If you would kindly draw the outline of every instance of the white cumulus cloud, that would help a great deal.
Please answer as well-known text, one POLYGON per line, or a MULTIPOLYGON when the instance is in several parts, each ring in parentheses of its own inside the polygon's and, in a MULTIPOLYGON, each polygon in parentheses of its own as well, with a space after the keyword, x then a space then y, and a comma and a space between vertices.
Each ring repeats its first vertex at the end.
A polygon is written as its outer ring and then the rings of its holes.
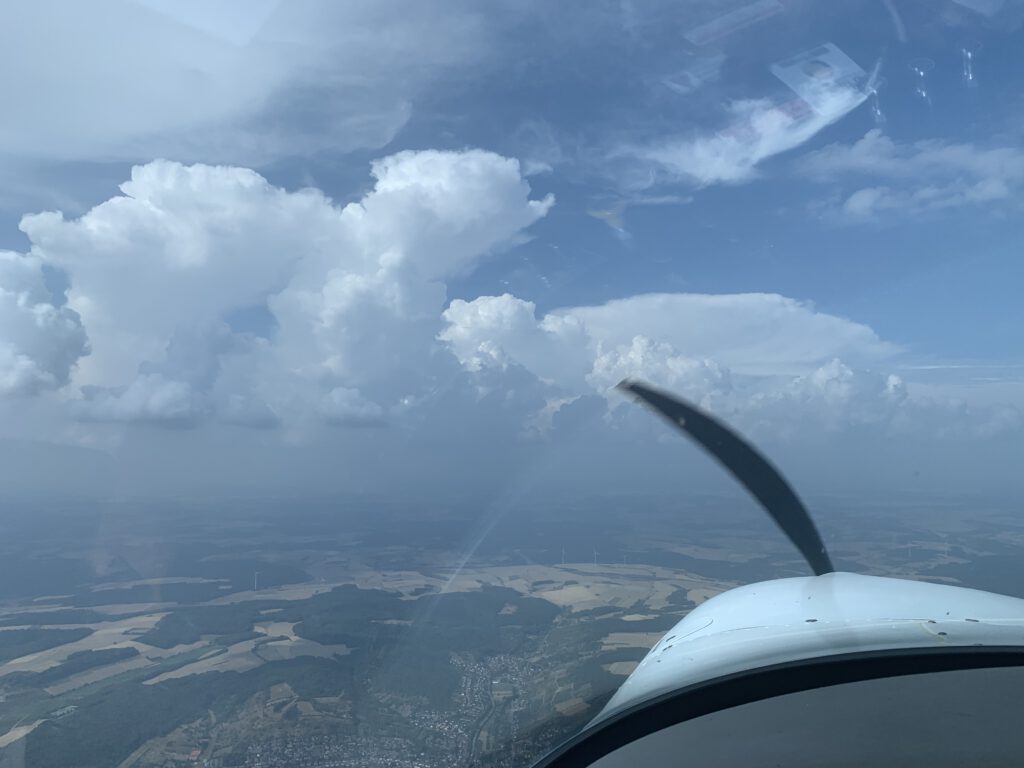
POLYGON ((864 366, 897 354, 900 348, 879 338, 868 326, 815 310, 812 305, 775 294, 679 294, 643 294, 598 305, 557 309, 537 319, 534 305, 510 295, 453 301, 444 315, 447 325, 440 335, 465 367, 473 371, 490 364, 519 363, 543 379, 578 388, 589 380, 611 386, 624 376, 661 373, 669 384, 675 375, 692 371, 691 361, 714 361, 708 371, 727 368, 746 375, 801 375, 836 356, 864 366))
POLYGON ((443 314, 446 325, 439 336, 467 369, 475 371, 491 366, 505 367, 510 364, 522 365, 544 381, 581 383, 589 367, 589 339, 584 328, 573 318, 549 315, 537 320, 534 304, 509 294, 498 296, 482 296, 472 301, 454 300, 443 314))
POLYGON ((636 378, 672 390, 759 434, 797 436, 869 428, 885 434, 906 432, 937 437, 952 434, 980 436, 987 429, 992 435, 1014 430, 1020 413, 1015 406, 967 409, 949 399, 914 398, 902 377, 886 371, 903 352, 897 345, 883 341, 867 326, 816 310, 812 305, 774 294, 650 294, 621 299, 597 306, 561 308, 537 318, 535 305, 507 294, 453 302, 443 315, 448 326, 439 335, 469 374, 517 369, 529 371, 548 387, 548 406, 537 415, 535 424, 555 424, 558 410, 587 395, 604 394, 613 408, 623 400, 610 391, 621 379, 636 378))
MULTIPOLYGON (((387 407, 429 383, 446 295, 446 280, 474 268, 485 257, 520 240, 525 229, 548 212, 554 199, 534 200, 515 160, 479 150, 403 152, 372 163, 373 188, 358 201, 340 208, 317 190, 285 191, 251 170, 225 166, 186 165, 162 160, 136 167, 118 195, 71 220, 54 211, 24 217, 20 226, 31 242, 30 256, 15 256, 39 271, 42 264, 64 273, 68 281, 67 308, 50 308, 55 315, 80 321, 92 339, 93 354, 80 365, 73 382, 86 393, 77 406, 81 416, 94 419, 184 422, 216 412, 229 422, 266 426, 291 413, 310 410, 327 392, 332 420, 348 407, 338 394, 370 387, 373 401, 387 407), (270 338, 258 338, 245 327, 230 327, 233 317, 255 310, 271 318, 270 338)), ((67 365, 52 383, 67 383, 67 365)), ((380 416, 363 408, 356 417, 380 416)))
POLYGON ((317 191, 288 192, 271 186, 258 174, 241 168, 183 165, 162 160, 133 168, 131 180, 121 185, 122 193, 70 221, 53 212, 25 216, 21 223, 35 257, 69 274, 68 305, 80 314, 95 341, 93 353, 82 373, 81 384, 120 385, 135 374, 141 361, 160 359, 173 334, 182 327, 201 329, 220 320, 227 310, 262 302, 269 293, 282 289, 296 265, 318 243, 305 232, 327 235, 339 216, 327 199, 317 191))
POLYGON ((330 423, 346 426, 368 426, 382 424, 384 415, 383 409, 377 404, 366 399, 358 390, 344 387, 337 387, 330 391, 324 399, 320 409, 330 423))
POLYGON ((36 257, 0 250, 0 395, 34 394, 44 390, 59 388, 67 383, 76 362, 88 352, 88 342, 79 315, 68 306, 58 306, 46 284, 41 261, 36 257))
POLYGON ((488 255, 517 241, 523 230, 547 213, 554 199, 531 200, 517 161, 474 149, 466 152, 404 152, 373 164, 376 187, 360 201, 340 210, 341 254, 330 251, 304 261, 287 287, 270 298, 269 304, 279 324, 277 349, 288 367, 324 377, 336 385, 360 388, 375 386, 382 397, 393 402, 411 394, 421 379, 431 371, 434 339, 441 327, 440 314, 447 299, 445 279, 468 271, 488 255))
POLYGON ((712 360, 694 358, 683 355, 666 342, 655 342, 644 336, 635 336, 629 344, 610 347, 600 343, 587 381, 600 391, 605 391, 627 378, 635 378, 656 383, 674 391, 685 392, 690 399, 703 401, 712 396, 730 392, 732 388, 730 371, 712 360))
POLYGON ((889 370, 905 352, 858 322, 819 310, 811 303, 775 294, 655 293, 539 312, 534 303, 511 294, 448 301, 448 282, 522 240, 553 205, 552 198, 535 199, 517 161, 480 150, 449 151, 401 152, 371 164, 372 186, 356 202, 338 206, 317 190, 281 190, 250 169, 157 161, 135 168, 120 193, 74 219, 53 212, 26 216, 21 225, 31 244, 27 254, 5 254, 0 263, 0 366, 4 393, 28 394, 54 388, 82 431, 102 422, 198 427, 212 421, 261 428, 284 427, 289 440, 326 424, 344 428, 386 425, 394 428, 359 432, 361 440, 428 448, 440 441, 455 453, 479 439, 531 440, 568 431, 597 441, 645 417, 609 391, 622 378, 637 377, 686 395, 755 434, 798 435, 865 429, 919 434, 998 435, 1020 428, 1019 410, 929 403, 889 370), (66 289, 55 295, 47 288, 48 269, 66 289))
POLYGON ((188 382, 166 378, 159 374, 143 374, 124 387, 109 388, 84 387, 83 399, 74 403, 74 410, 85 420, 124 422, 147 422, 177 425, 188 425, 202 416, 203 402, 188 382))

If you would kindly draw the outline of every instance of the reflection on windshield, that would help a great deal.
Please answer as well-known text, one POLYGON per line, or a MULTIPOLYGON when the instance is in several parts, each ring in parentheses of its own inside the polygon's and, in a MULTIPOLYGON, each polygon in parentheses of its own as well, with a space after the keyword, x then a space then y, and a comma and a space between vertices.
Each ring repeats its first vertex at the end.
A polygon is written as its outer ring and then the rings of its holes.
POLYGON ((602 1, 583 11, 537 4, 259 2, 180 5, 162 0, 105 0, 93 8, 48 0, 5 9, 0 259, 0 766, 527 766, 592 720, 654 644, 694 607, 735 585, 808 573, 798 553, 717 468, 613 389, 627 377, 672 390, 732 424, 764 449, 802 492, 838 570, 959 584, 1021 596, 1020 458, 1024 402, 1019 324, 1020 57, 1024 4, 1016 0, 858 0, 826 7, 803 0, 602 1))

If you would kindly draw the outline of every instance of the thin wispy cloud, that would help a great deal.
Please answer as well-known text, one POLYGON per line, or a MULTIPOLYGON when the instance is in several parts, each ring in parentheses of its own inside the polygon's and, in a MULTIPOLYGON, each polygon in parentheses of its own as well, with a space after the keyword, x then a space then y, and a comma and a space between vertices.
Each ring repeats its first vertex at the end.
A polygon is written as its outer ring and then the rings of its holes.
POLYGON ((829 212, 860 220, 891 215, 918 215, 967 206, 1014 205, 1024 184, 1024 151, 1012 146, 979 146, 972 144, 933 140, 900 143, 887 136, 880 129, 874 129, 853 144, 834 144, 801 157, 796 165, 801 173, 816 182, 838 186, 841 191, 840 202, 829 212))

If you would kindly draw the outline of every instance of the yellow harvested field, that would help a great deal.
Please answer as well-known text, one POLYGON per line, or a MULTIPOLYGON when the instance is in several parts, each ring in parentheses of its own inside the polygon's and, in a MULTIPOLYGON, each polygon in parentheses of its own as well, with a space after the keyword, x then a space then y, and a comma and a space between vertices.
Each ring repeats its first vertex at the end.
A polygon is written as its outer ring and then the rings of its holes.
POLYGON ((571 716, 587 711, 588 705, 582 698, 579 697, 555 704, 556 709, 562 716, 571 716))
POLYGON ((416 571, 389 571, 384 573, 363 567, 354 567, 345 580, 338 583, 350 583, 364 589, 381 589, 400 593, 404 596, 411 596, 411 593, 427 588, 439 589, 445 584, 443 579, 428 577, 416 571))
POLYGON ((697 588, 688 590, 687 594, 687 598, 696 605, 698 605, 724 591, 723 589, 709 588, 697 588))
POLYGON ((271 686, 269 703, 273 703, 285 699, 295 698, 296 696, 294 691, 288 683, 278 683, 271 686))
POLYGON ((683 586, 677 582, 638 579, 618 580, 603 574, 599 576, 581 576, 577 578, 580 583, 553 589, 548 588, 530 593, 533 597, 538 597, 573 611, 582 611, 605 607, 624 609, 631 607, 639 602, 651 610, 660 611, 668 605, 668 600, 675 590, 683 586))
POLYGON ((613 650, 625 648, 639 648, 648 649, 654 646, 662 636, 663 633, 619 632, 608 634, 602 645, 602 650, 613 650))
POLYGON ((45 720, 43 718, 30 723, 13 727, 7 733, 0 735, 0 749, 12 744, 30 733, 45 720))
POLYGON ((75 689, 122 673, 130 670, 146 666, 153 663, 140 653, 138 656, 86 671, 63 680, 57 684, 46 688, 46 692, 51 695, 59 695, 75 689))
POLYGON ((222 605, 255 600, 304 600, 321 593, 329 591, 339 584, 320 583, 318 584, 298 584, 251 591, 240 592, 217 598, 206 603, 210 605, 222 605))
MULTIPOLYGON (((469 566, 456 569, 447 577, 427 576, 415 571, 382 572, 356 567, 347 580, 337 582, 301 585, 238 594, 216 599, 212 603, 217 604, 264 598, 299 599, 349 583, 364 589, 379 589, 400 593, 405 599, 412 599, 426 589, 441 592, 460 592, 477 591, 488 586, 507 587, 527 596, 544 599, 561 608, 582 611, 605 607, 627 609, 638 603, 647 611, 660 612, 669 606, 669 599, 676 590, 707 590, 710 595, 734 585, 691 575, 682 571, 650 565, 573 563, 564 565, 469 566)), ((642 611, 633 616, 647 616, 642 611)))
POLYGON ((711 548, 693 545, 669 547, 668 551, 680 553, 694 558, 724 562, 742 563, 757 559, 763 555, 760 551, 751 551, 749 544, 745 541, 736 540, 734 544, 737 548, 733 549, 727 547, 711 548))
POLYGON ((348 655, 352 650, 343 644, 329 645, 324 645, 305 639, 297 638, 293 640, 282 640, 261 644, 255 651, 256 655, 263 661, 277 661, 306 656, 329 658, 338 655, 348 655))
POLYGON ((295 634, 294 630, 295 622, 281 622, 267 621, 254 624, 254 630, 270 637, 277 637, 284 636, 291 640, 297 640, 298 638, 295 634))
POLYGON ((581 610, 584 604, 591 605, 595 603, 604 604, 593 590, 587 585, 578 584, 536 593, 536 595, 560 607, 570 607, 576 610, 581 610))
POLYGON ((621 661, 604 665, 605 670, 614 675, 627 676, 633 672, 638 665, 638 662, 628 661, 621 661))
POLYGON ((215 583, 220 582, 227 584, 227 579, 211 579, 200 577, 171 576, 173 577, 161 577, 102 583, 92 587, 93 592, 115 589, 123 589, 138 586, 157 586, 171 584, 215 583))
POLYGON ((238 671, 245 671, 260 666, 264 660, 255 654, 254 647, 258 639, 253 639, 231 645, 223 653, 207 655, 194 662, 158 675, 145 681, 144 685, 151 685, 171 679, 209 672, 238 671))
POLYGON ((682 585, 675 583, 658 581, 651 584, 650 588, 651 592, 650 596, 646 601, 646 606, 650 609, 660 611, 667 607, 669 597, 682 585))
POLYGON ((215 648, 196 661, 146 680, 144 684, 150 685, 169 679, 210 672, 233 671, 245 671, 257 667, 266 662, 285 660, 305 656, 329 658, 338 655, 348 655, 352 650, 343 644, 323 645, 294 635, 294 624, 286 622, 262 622, 256 625, 257 630, 270 637, 285 636, 285 639, 266 642, 265 638, 256 638, 231 645, 224 651, 215 648))
POLYGON ((123 614, 166 612, 170 609, 177 607, 177 603, 171 602, 155 602, 151 603, 141 603, 111 604, 95 606, 92 609, 98 612, 108 614, 115 616, 123 614))
POLYGON ((136 642, 134 638, 143 632, 152 628, 164 614, 155 613, 94 625, 68 625, 73 626, 95 627, 95 631, 90 635, 79 640, 18 658, 0 665, 0 675, 18 671, 39 672, 62 663, 71 653, 87 650, 96 650, 115 647, 134 647, 145 657, 163 657, 199 647, 202 643, 182 645, 167 649, 157 648, 136 642))

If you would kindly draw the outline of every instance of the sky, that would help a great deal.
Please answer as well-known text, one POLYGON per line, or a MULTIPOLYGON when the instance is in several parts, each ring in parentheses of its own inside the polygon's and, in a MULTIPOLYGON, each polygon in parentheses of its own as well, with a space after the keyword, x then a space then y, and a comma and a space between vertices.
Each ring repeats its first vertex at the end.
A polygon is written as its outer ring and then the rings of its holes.
POLYGON ((513 495, 543 488, 581 495, 722 489, 725 476, 655 418, 613 390, 622 378, 636 378, 676 392, 736 425, 811 494, 998 493, 1019 498, 1024 440, 1024 330, 1020 307, 1024 149, 1021 142, 1022 3, 1017 0, 851 0, 823 5, 805 0, 602 0, 577 6, 540 2, 191 0, 37 0, 0 9, 0 350, 0 497, 54 498, 354 495, 422 500, 466 493, 513 495))

